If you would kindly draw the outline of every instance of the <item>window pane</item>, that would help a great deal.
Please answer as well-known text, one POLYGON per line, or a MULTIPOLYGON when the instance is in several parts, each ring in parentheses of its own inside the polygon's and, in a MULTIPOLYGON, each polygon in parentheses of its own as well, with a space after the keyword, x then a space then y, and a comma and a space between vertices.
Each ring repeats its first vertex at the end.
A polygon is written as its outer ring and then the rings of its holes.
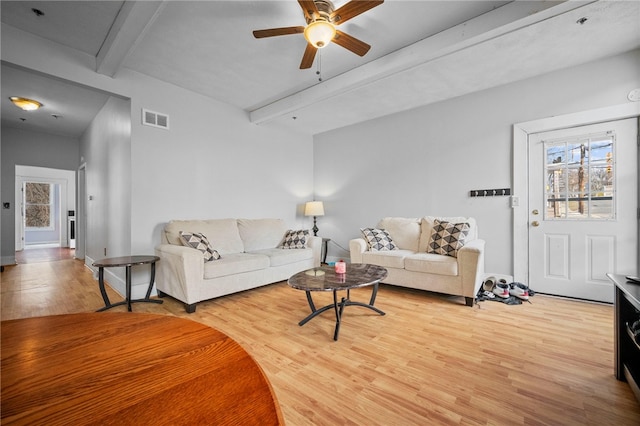
POLYGON ((52 224, 52 219, 51 214, 53 206, 51 205, 52 199, 52 184, 48 183, 25 182, 24 189, 25 204, 24 208, 25 216, 25 226, 28 228, 51 228, 52 224))
POLYGON ((566 159, 565 144, 557 145, 548 146, 546 150, 546 160, 548 165, 550 166, 555 164, 559 165, 566 164, 566 159))
POLYGON ((547 171, 547 183, 546 188, 547 194, 556 194, 556 199, 558 194, 564 193, 566 190, 566 186, 564 177, 562 171, 547 171))
POLYGON ((25 185, 25 199, 28 204, 50 204, 50 189, 51 185, 47 183, 39 183, 27 182, 25 185))
POLYGON ((595 219, 613 219, 613 201, 611 197, 607 199, 597 199, 592 201, 591 205, 591 217, 595 219))
POLYGON ((35 228, 50 227, 50 205, 27 205, 25 209, 25 218, 27 227, 37 227, 35 228))
POLYGON ((591 135, 575 139, 545 143, 545 154, 546 162, 545 169, 547 208, 545 212, 545 219, 611 219, 615 217, 613 197, 614 189, 614 136, 608 134, 591 135))
POLYGON ((574 201, 569 203, 570 210, 568 218, 573 219, 589 219, 589 201, 574 201))
POLYGON ((566 201, 563 199, 556 199, 550 198, 547 202, 547 208, 545 212, 545 218, 548 219, 558 218, 562 218, 566 217, 566 201))
POLYGON ((590 192, 599 196, 612 195, 612 182, 613 184, 611 173, 609 173, 606 166, 604 167, 592 167, 589 177, 590 181, 590 192))
POLYGON ((581 142, 568 144, 568 165, 578 165, 586 163, 588 160, 588 152, 587 148, 583 142, 581 142))

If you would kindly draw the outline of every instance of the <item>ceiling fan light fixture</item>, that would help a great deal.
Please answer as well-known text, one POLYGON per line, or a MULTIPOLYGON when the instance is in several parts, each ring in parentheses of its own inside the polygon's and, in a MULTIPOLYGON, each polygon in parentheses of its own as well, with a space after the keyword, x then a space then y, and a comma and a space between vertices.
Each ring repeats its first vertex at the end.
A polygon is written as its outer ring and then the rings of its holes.
POLYGON ((37 109, 43 106, 40 102, 26 98, 12 96, 9 98, 14 105, 21 109, 25 111, 32 111, 37 109))
POLYGON ((336 34, 336 30, 333 24, 324 20, 317 20, 310 23, 304 30, 304 37, 311 45, 317 48, 322 48, 328 45, 336 34))

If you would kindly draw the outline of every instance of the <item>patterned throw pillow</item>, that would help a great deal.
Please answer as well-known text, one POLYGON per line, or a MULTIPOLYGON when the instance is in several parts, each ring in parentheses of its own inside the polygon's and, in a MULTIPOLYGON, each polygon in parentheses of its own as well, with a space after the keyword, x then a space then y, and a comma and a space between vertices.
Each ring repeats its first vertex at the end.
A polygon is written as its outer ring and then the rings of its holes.
POLYGON ((398 248, 387 231, 383 229, 371 228, 360 228, 361 231, 371 251, 389 251, 398 250, 398 248))
POLYGON ((202 252, 205 263, 206 262, 220 259, 221 257, 219 253, 212 247, 205 235, 200 233, 190 232, 186 232, 180 231, 179 233, 181 241, 185 246, 194 248, 202 252))
POLYGON ((284 239, 280 247, 283 249, 303 249, 307 247, 307 242, 309 234, 309 230, 288 230, 285 235, 284 239))
POLYGON ((464 246, 465 240, 470 230, 470 226, 469 223, 452 223, 435 219, 428 247, 427 248, 427 253, 432 253, 457 257, 458 250, 464 246))

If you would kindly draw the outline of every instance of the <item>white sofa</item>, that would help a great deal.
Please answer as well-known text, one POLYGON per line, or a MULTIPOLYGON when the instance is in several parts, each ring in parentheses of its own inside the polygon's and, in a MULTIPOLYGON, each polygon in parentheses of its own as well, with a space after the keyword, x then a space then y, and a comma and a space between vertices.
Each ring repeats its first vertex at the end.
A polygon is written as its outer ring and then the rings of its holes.
POLYGON ((168 295, 183 302, 188 313, 194 313, 198 302, 288 279, 291 275, 320 265, 320 256, 322 239, 311 235, 307 237, 306 248, 296 249, 284 249, 279 247, 288 229, 281 219, 215 219, 211 220, 173 220, 165 226, 161 236, 161 244, 156 247, 155 254, 161 258, 157 264, 156 281, 157 292, 160 297, 168 295), (201 251, 181 244, 180 231, 200 233, 207 237, 211 245, 220 255, 220 259, 205 262, 201 251))
POLYGON ((476 221, 472 218, 456 217, 440 217, 427 216, 422 218, 387 217, 381 220, 375 228, 386 230, 396 246, 395 250, 375 251, 371 249, 367 241, 363 238, 352 239, 349 244, 352 263, 368 263, 385 267, 389 272, 383 283, 465 297, 467 306, 473 306, 477 293, 480 288, 484 274, 484 255, 485 241, 478 238, 476 221), (427 253, 435 219, 452 223, 469 223, 469 231, 462 248, 457 251, 457 257, 440 254, 427 253))

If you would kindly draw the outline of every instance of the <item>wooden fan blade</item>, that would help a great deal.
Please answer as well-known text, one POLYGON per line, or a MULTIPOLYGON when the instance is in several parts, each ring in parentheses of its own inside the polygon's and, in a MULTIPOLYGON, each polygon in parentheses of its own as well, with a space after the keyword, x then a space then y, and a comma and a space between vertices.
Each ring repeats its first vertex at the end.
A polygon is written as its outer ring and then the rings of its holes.
POLYGON ((317 50, 314 46, 307 42, 307 46, 303 55, 303 57, 300 65, 300 69, 307 69, 311 67, 314 61, 314 60, 317 50))
POLYGON ((302 9, 307 22, 312 21, 318 13, 318 9, 313 0, 297 0, 300 5, 302 9))
POLYGON ((253 34, 255 38, 261 38, 277 36, 295 34, 304 33, 304 27, 300 26, 296 26, 294 27, 288 27, 276 28, 260 30, 254 30, 253 34))
POLYGON ((336 29, 336 34, 332 40, 335 43, 347 49, 360 56, 364 56, 369 50, 371 46, 358 39, 340 31, 336 29))
POLYGON ((330 15, 330 20, 336 25, 340 25, 364 12, 377 6, 383 3, 385 0, 374 0, 370 1, 358 0, 353 0, 336 10, 330 15))

